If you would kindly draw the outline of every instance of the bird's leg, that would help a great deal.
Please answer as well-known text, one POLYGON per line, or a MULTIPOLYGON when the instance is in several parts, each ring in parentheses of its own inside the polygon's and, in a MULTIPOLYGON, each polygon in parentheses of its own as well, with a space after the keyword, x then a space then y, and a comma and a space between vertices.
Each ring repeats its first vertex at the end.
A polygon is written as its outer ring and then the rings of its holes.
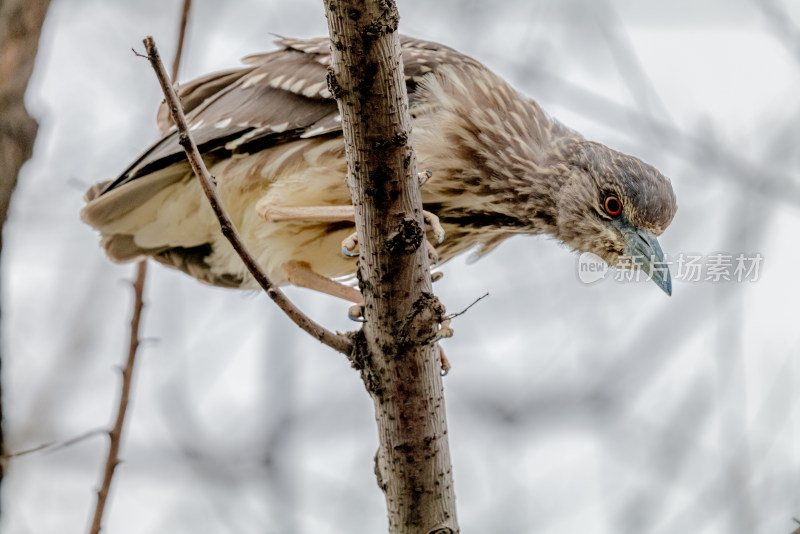
MULTIPOLYGON (((353 206, 277 206, 264 197, 256 205, 256 210, 259 216, 269 222, 355 222, 355 215, 353 206)), ((445 232, 437 216, 430 212, 423 210, 423 218, 430 226, 439 244, 444 240, 445 232)), ((348 257, 357 257, 358 253, 354 251, 358 243, 357 235, 353 233, 342 242, 342 254, 348 257)), ((429 257, 433 264, 438 263, 438 254, 434 246, 426 240, 426 245, 429 257)), ((419 185, 422 186, 432 175, 432 171, 426 170, 418 174, 419 185)))
MULTIPOLYGON (((261 217, 270 222, 300 221, 317 222, 335 222, 344 221, 355 222, 354 208, 350 206, 314 206, 310 207, 296 206, 277 206, 262 198, 256 205, 257 212, 261 217)), ((424 218, 431 226, 440 243, 444 237, 444 232, 437 217, 429 212, 423 211, 424 218)), ((418 174, 418 183, 421 188, 433 174, 431 170, 426 170, 418 174)))
MULTIPOLYGON (((362 317, 363 297, 358 290, 330 279, 315 272, 307 262, 292 260, 282 265, 290 283, 296 286, 308 288, 356 303, 348 311, 348 315, 351 319, 358 320, 362 317)), ((258 215, 270 222, 355 222, 354 206, 276 206, 262 199, 256 206, 258 215)), ((430 212, 423 211, 424 220, 430 225, 440 244, 444 238, 445 233, 437 216, 430 212)), ((342 253, 349 257, 357 257, 355 250, 358 244, 357 234, 353 233, 342 241, 342 253)), ((426 239, 426 248, 431 262, 436 265, 439 260, 438 253, 433 245, 426 239)), ((447 319, 437 335, 437 340, 453 336, 447 319)), ((419 174, 420 184, 431 176, 430 170, 419 174)), ((442 367, 450 367, 442 351, 442 367)), ((433 273, 432 281, 440 279, 443 273, 433 273)))
POLYGON ((304 222, 355 222, 354 206, 314 206, 310 207, 294 206, 276 206, 262 200, 256 204, 256 210, 258 214, 268 222, 285 222, 289 221, 304 222))
MULTIPOLYGON (((362 294, 354 288, 328 278, 314 271, 308 262, 290 260, 282 266, 290 283, 296 286, 314 290, 355 303, 348 309, 348 315, 351 319, 363 321, 363 312, 364 300, 362 294)), ((437 343, 440 339, 453 336, 453 332, 449 325, 450 319, 446 318, 443 322, 435 340, 437 343)), ((443 374, 447 373, 451 366, 442 348, 439 348, 441 367, 443 374)))
POLYGON ((355 303, 348 311, 348 315, 351 319, 358 320, 363 315, 362 310, 364 303, 363 297, 360 292, 356 289, 321 275, 313 270, 309 263, 301 261, 291 260, 282 265, 290 283, 299 287, 303 287, 314 290, 355 303))
POLYGON ((439 244, 443 242, 445 236, 445 232, 441 224, 439 219, 436 215, 431 212, 423 210, 423 217, 425 221, 430 225, 433 232, 436 237, 439 244))
POLYGON ((363 298, 361 294, 357 289, 333 280, 315 272, 307 262, 294 260, 291 260, 283 264, 283 269, 290 283, 296 286, 308 288, 358 304, 363 304, 363 298))
POLYGON ((441 372, 442 376, 446 376, 451 368, 451 365, 441 345, 437 345, 439 353, 441 372))
POLYGON ((440 328, 434 340, 438 348, 442 375, 445 376, 450 370, 451 366, 442 347, 438 342, 443 339, 452 337, 454 334, 454 330, 450 327, 451 319, 450 317, 445 317, 440 324, 440 328))

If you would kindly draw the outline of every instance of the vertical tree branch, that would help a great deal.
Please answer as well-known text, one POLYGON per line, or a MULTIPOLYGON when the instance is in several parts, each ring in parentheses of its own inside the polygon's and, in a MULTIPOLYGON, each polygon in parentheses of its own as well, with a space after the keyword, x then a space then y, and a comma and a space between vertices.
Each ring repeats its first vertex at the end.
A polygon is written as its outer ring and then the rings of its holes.
MULTIPOLYGON (((2 249, 2 229, 6 220, 11 198, 16 185, 19 172, 24 163, 31 157, 38 128, 37 122, 28 114, 24 104, 24 95, 34 67, 41 31, 50 0, 2 0, 0 4, 0 111, 0 185, 0 253, 2 249)), ((6 451, 2 425, 2 387, 0 387, 0 456, 6 451)), ((0 484, 3 478, 5 461, 0 461, 0 484)))
POLYGON ((348 180, 355 209, 360 252, 358 279, 365 299, 365 326, 356 344, 353 359, 374 402, 380 443, 376 458, 376 475, 387 500, 390 533, 439 534, 458 532, 438 351, 433 341, 445 310, 432 294, 415 158, 410 140, 411 126, 398 33, 398 12, 392 0, 325 0, 325 6, 331 40, 332 61, 328 86, 340 105, 348 164, 348 180))
POLYGON ((122 370, 122 383, 116 419, 113 427, 109 433, 110 442, 102 484, 97 493, 97 501, 90 530, 90 534, 98 534, 101 529, 103 515, 111 483, 115 469, 119 462, 119 452, 121 440, 121 436, 126 414, 132 381, 132 376, 139 343, 140 320, 143 307, 143 296, 147 267, 146 261, 140 261, 137 266, 137 276, 133 285, 135 298, 130 330, 129 350, 125 365, 122 370))

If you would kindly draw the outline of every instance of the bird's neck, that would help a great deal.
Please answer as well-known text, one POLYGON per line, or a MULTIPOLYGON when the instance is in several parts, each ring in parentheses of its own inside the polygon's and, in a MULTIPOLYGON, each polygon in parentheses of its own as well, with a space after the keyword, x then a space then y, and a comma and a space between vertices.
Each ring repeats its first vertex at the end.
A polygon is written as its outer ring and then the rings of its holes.
POLYGON ((537 156, 535 160, 530 160, 525 170, 521 172, 525 185, 519 188, 526 194, 520 196, 520 201, 524 198, 524 217, 537 223, 537 233, 547 233, 555 236, 557 232, 557 217, 562 187, 568 182, 572 172, 572 154, 584 140, 580 134, 567 128, 551 118, 551 127, 547 134, 537 146, 537 156))
POLYGON ((481 113, 472 113, 471 119, 474 135, 465 142, 447 144, 447 152, 433 153, 419 146, 420 168, 433 170, 433 178, 422 189, 424 201, 430 210, 436 212, 444 222, 465 226, 479 227, 509 234, 553 234, 556 228, 556 220, 558 192, 567 179, 568 169, 563 156, 572 140, 578 136, 544 115, 534 102, 532 112, 526 115, 519 113, 511 120, 517 123, 497 123, 489 127, 481 113), (518 123, 523 116, 528 122, 518 123), (481 129, 474 128, 480 123, 481 129))
POLYGON ((567 170, 560 155, 572 139, 580 139, 578 135, 551 118, 533 101, 523 97, 502 80, 489 71, 452 71, 448 81, 437 87, 432 85, 428 99, 430 103, 429 111, 417 118, 414 125, 415 143, 421 169, 431 169, 434 175, 422 189, 424 202, 445 221, 457 225, 494 229, 505 234, 522 233, 553 233, 556 226, 557 193, 566 180, 567 170))

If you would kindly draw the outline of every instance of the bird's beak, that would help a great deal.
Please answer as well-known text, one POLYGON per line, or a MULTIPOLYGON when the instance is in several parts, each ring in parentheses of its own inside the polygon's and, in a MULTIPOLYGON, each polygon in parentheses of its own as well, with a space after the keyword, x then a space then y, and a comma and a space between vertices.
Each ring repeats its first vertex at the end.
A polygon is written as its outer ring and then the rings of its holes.
POLYGON ((664 254, 655 235, 646 230, 636 228, 629 225, 620 228, 625 241, 625 254, 649 276, 667 295, 671 295, 672 290, 671 283, 671 277, 668 265, 665 261, 664 254))

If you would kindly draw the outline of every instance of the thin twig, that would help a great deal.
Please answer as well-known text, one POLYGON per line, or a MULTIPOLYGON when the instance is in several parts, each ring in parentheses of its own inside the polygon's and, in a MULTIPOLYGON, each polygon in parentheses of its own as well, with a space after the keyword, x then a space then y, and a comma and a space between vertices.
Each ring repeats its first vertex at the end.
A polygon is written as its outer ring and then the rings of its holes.
POLYGON ((122 385, 116 419, 113 427, 109 433, 110 441, 102 485, 98 491, 98 496, 90 533, 95 534, 100 533, 103 514, 115 468, 119 463, 119 452, 123 427, 131 386, 135 360, 139 343, 139 332, 141 315, 143 307, 143 296, 147 267, 146 260, 141 260, 137 265, 137 272, 136 279, 133 285, 135 296, 133 315, 131 320, 129 350, 126 363, 122 370, 122 385))
POLYGON ((227 238, 241 258, 250 273, 267 294, 292 321, 308 333, 330 347, 344 354, 349 354, 353 345, 346 336, 329 331, 306 316, 272 283, 244 244, 216 191, 214 179, 209 173, 203 161, 200 153, 189 131, 181 104, 171 84, 152 37, 148 37, 144 41, 147 56, 159 80, 174 122, 177 126, 179 134, 179 141, 186 153, 188 160, 204 191, 219 221, 223 235, 227 238))
POLYGON ((185 39, 188 18, 191 7, 191 0, 184 0, 181 19, 179 29, 179 33, 176 54, 173 63, 171 74, 171 78, 173 81, 177 80, 182 57, 183 48, 185 39))
POLYGON ((480 301, 485 298, 489 296, 488 292, 474 300, 473 302, 464 309, 462 311, 451 314, 450 313, 447 317, 451 319, 459 316, 464 314, 472 307, 480 301))
POLYGON ((17 458, 39 452, 52 452, 66 448, 95 436, 105 434, 108 432, 106 429, 98 428, 83 433, 63 441, 58 442, 56 441, 43 443, 31 448, 5 454, 0 457, 0 461, 5 461, 12 458, 17 458))

